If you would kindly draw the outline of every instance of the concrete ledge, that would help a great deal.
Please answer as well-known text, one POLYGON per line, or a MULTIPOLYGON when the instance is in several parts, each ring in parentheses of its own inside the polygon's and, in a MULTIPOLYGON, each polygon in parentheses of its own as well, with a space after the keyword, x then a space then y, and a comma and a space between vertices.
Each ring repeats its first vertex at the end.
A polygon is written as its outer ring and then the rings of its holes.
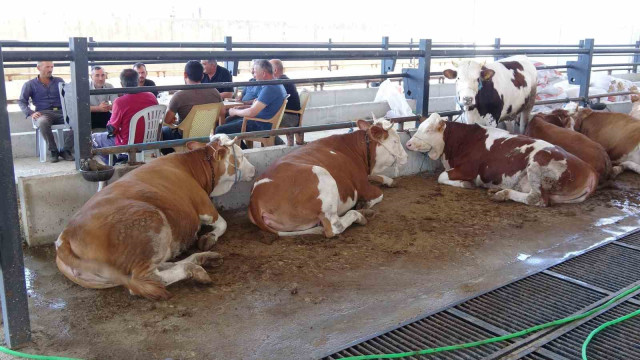
MULTIPOLYGON (((86 182, 78 172, 72 171, 52 174, 18 178, 18 189, 20 200, 21 225, 25 235, 25 239, 30 247, 54 242, 72 215, 97 192, 97 183, 86 182)), ((213 199, 217 209, 244 209, 248 204, 253 182, 244 182, 235 185, 229 193, 213 199)), ((256 166, 256 177, 263 173, 273 161, 295 149, 296 147, 276 146, 263 149, 253 149, 245 151, 249 161, 256 166)), ((408 164, 399 168, 399 176, 410 175, 425 171, 433 171, 439 166, 439 162, 432 161, 420 153, 408 151, 408 164)), ((113 178, 110 182, 114 181, 133 168, 127 167, 117 167, 113 178)), ((400 134, 402 143, 406 143, 410 136, 404 132, 400 134)), ((387 175, 395 178, 394 169, 388 169, 387 175)))

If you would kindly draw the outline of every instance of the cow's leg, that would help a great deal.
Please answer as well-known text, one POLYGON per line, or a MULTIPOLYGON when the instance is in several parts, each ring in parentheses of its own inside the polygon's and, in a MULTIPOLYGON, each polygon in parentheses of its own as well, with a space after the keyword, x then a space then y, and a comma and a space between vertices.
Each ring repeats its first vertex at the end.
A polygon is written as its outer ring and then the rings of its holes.
POLYGON ((367 223, 367 219, 363 213, 359 211, 355 210, 349 210, 342 216, 338 216, 337 212, 329 214, 325 214, 325 217, 322 221, 324 232, 326 237, 332 237, 337 235, 343 232, 350 226, 354 223, 364 225, 367 223))
POLYGON ((218 266, 222 264, 223 258, 219 253, 207 251, 205 252, 195 253, 184 259, 177 262, 175 264, 188 263, 192 263, 203 267, 210 268, 218 266))
POLYGON ((452 171, 450 170, 441 173, 438 178, 438 183, 462 188, 470 189, 474 188, 474 186, 471 182, 467 181, 457 180, 451 180, 449 176, 449 171, 452 171))
POLYGON ((623 169, 628 169, 640 174, 640 165, 634 162, 630 161, 625 161, 619 164, 623 169))
POLYGON ((381 184, 388 187, 395 187, 393 179, 383 175, 369 175, 367 180, 381 184))
POLYGON ((200 230, 210 229, 212 230, 200 235, 198 239, 198 249, 206 251, 210 249, 218 242, 218 238, 227 231, 227 223, 211 204, 211 208, 216 212, 212 215, 204 214, 197 215, 200 217, 200 230))
POLYGON ((164 286, 167 286, 179 281, 186 279, 193 279, 199 283, 208 284, 212 282, 210 277, 206 271, 202 266, 189 262, 179 262, 175 263, 164 263, 158 266, 154 274, 160 279, 164 286))
POLYGON ((527 175, 531 189, 529 193, 522 192, 511 189, 504 189, 497 192, 491 196, 491 199, 495 201, 502 201, 511 200, 529 205, 542 206, 548 206, 548 197, 543 193, 541 185, 542 181, 542 175, 539 166, 535 164, 527 168, 527 175))

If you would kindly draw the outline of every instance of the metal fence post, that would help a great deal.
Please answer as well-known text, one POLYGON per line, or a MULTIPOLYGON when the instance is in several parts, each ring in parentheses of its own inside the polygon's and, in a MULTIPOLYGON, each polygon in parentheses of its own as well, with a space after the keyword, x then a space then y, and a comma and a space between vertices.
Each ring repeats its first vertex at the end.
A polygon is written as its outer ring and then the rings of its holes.
MULTIPOLYGON (((429 88, 431 55, 432 39, 421 39, 419 43, 419 50, 424 51, 423 56, 419 58, 418 67, 417 69, 410 68, 401 70, 402 72, 407 74, 407 76, 403 82, 405 97, 407 98, 416 100, 416 113, 424 117, 428 116, 429 88)), ((419 121, 416 122, 416 128, 419 124, 419 121)))
MULTIPOLYGON (((395 67, 396 59, 392 59, 386 58, 381 61, 381 74, 386 74, 391 71, 394 71, 395 67)), ((382 50, 389 50, 389 37, 385 35, 382 39, 382 50)))
MULTIPOLYGON (((634 62, 633 68, 633 72, 636 73, 638 72, 638 65, 635 64, 640 63, 640 53, 635 53, 633 57, 633 64, 634 62)), ((636 41, 635 47, 636 49, 640 49, 640 41, 636 41)))
POLYGON ((588 102, 590 75, 592 66, 594 45, 594 39, 580 40, 580 49, 588 49, 588 54, 578 54, 578 61, 567 61, 567 76, 570 84, 575 84, 580 86, 580 91, 579 93, 582 98, 581 102, 582 106, 586 106, 588 102))
MULTIPOLYGON (((331 51, 332 49, 332 40, 333 39, 329 38, 328 45, 328 51, 331 51)), ((328 61, 328 70, 331 71, 332 71, 332 61, 330 58, 328 61)))
MULTIPOLYGON (((500 50, 501 40, 500 38, 495 38, 494 41, 494 49, 496 50, 500 50)), ((497 55, 494 55, 494 61, 498 61, 501 57, 497 55)))
POLYGON ((15 180, 10 132, 9 117, 7 110, 7 102, 4 78, 4 65, 2 59, 2 50, 0 47, 0 185, 4 189, 0 193, 0 207, 2 215, 0 219, 0 296, 2 307, 3 325, 6 344, 12 349, 30 341, 31 335, 28 305, 25 281, 24 262, 22 248, 22 239, 19 227, 19 223, 15 180))
POLYGON ((69 39, 69 48, 71 52, 71 60, 70 64, 71 74, 71 89, 74 96, 70 100, 72 104, 75 102, 74 110, 68 112, 74 134, 74 144, 76 169, 80 169, 80 160, 91 157, 91 121, 88 67, 88 44, 86 38, 73 37, 69 39))
MULTIPOLYGON (((232 76, 237 76, 238 72, 238 62, 234 60, 230 60, 232 61, 225 61, 224 63, 226 68, 231 72, 232 76)), ((225 51, 231 51, 232 49, 232 37, 230 36, 226 36, 225 39, 225 51)))

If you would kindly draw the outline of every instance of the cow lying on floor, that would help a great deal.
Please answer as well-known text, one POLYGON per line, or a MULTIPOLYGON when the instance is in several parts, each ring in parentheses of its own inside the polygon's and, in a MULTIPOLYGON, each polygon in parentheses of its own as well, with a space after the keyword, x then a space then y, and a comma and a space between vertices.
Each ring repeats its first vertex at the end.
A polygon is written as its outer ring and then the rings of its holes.
POLYGON ((562 127, 562 121, 557 113, 564 110, 554 110, 554 112, 547 114, 539 113, 535 115, 528 125, 525 135, 537 139, 543 140, 560 147, 565 150, 574 155, 593 167, 599 175, 599 184, 603 185, 609 180, 616 177, 623 169, 618 166, 613 167, 609 156, 603 147, 599 144, 580 133, 562 127))
POLYGON ((613 164, 640 173, 640 121, 626 114, 609 112, 595 112, 590 109, 580 109, 573 113, 563 110, 558 110, 554 111, 559 117, 564 126, 583 134, 603 147, 607 152, 613 164))
POLYGON ((519 135, 513 135, 501 129, 445 121, 437 114, 433 114, 422 123, 416 133, 406 145, 409 150, 427 152, 430 158, 436 160, 441 157, 445 170, 438 178, 438 183, 471 189, 475 185, 497 190, 492 198, 498 201, 512 200, 530 205, 545 206, 554 203, 573 203, 582 202, 595 191, 598 183, 598 177, 593 168, 578 158, 547 142, 519 135))
POLYGON ((376 120, 372 126, 360 119, 357 123, 360 130, 347 134, 335 135, 312 142, 284 156, 271 165, 254 184, 249 205, 249 219, 262 229, 282 236, 308 234, 324 234, 328 238, 341 233, 353 223, 366 224, 367 220, 363 213, 352 209, 360 199, 366 201, 366 209, 371 207, 382 200, 383 194, 379 188, 369 183, 369 179, 391 187, 393 180, 381 174, 387 167, 402 165, 407 162, 407 155, 392 124, 385 120, 376 120))
POLYGON ((71 280, 82 286, 90 288, 106 288, 122 285, 129 289, 131 293, 153 299, 166 299, 171 296, 165 287, 180 280, 191 278, 201 283, 210 283, 211 279, 203 267, 217 265, 221 260, 221 255, 209 251, 226 229, 226 222, 217 212, 209 197, 224 194, 238 181, 248 181, 255 175, 255 169, 244 156, 239 146, 223 134, 211 137, 210 144, 188 143, 191 152, 175 154, 159 158, 132 171, 94 195, 70 220, 56 242, 57 257, 56 262, 60 271, 71 280), (206 252, 196 253, 179 262, 168 262, 197 242, 199 249, 206 252), (199 230, 207 232, 198 237, 199 230))

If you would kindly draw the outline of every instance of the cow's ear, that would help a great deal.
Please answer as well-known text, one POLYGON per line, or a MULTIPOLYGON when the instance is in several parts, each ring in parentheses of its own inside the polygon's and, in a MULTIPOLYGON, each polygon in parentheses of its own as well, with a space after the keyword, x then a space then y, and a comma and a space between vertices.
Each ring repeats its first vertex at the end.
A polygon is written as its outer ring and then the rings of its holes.
POLYGON ((439 119, 436 126, 436 130, 439 132, 443 132, 446 124, 444 120, 443 119, 439 119))
POLYGON ((480 74, 480 78, 484 81, 488 81, 489 80, 494 76, 495 72, 494 70, 488 69, 487 70, 486 68, 482 70, 480 74))
POLYGON ((634 102, 638 102, 640 100, 640 96, 635 94, 632 94, 631 97, 631 101, 634 102))
POLYGON ((194 141, 190 141, 186 143, 186 147, 190 150, 194 150, 202 148, 206 146, 206 144, 199 142, 194 141))
POLYGON ((381 126, 377 125, 373 125, 375 126, 371 126, 369 132, 370 130, 371 137, 375 140, 380 142, 384 140, 388 137, 388 132, 384 130, 381 126))
POLYGON ((443 74, 446 78, 451 79, 456 79, 457 77, 457 71, 451 69, 447 69, 443 71, 443 74))
POLYGON ((362 130, 367 131, 371 126, 367 121, 360 119, 356 121, 356 123, 359 129, 362 130))
POLYGON ((584 119, 589 116, 593 113, 593 110, 586 108, 579 110, 576 115, 576 119, 580 119, 580 120, 584 119))

